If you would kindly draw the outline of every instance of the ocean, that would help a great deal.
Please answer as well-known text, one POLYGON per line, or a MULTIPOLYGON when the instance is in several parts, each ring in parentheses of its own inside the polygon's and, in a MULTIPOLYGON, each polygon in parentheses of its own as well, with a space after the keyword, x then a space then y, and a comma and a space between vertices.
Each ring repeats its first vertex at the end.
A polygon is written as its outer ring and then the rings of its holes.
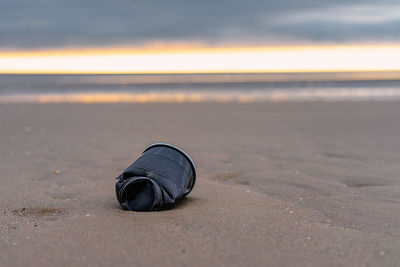
POLYGON ((335 101, 358 100, 400 100, 400 72, 391 72, 347 72, 325 73, 261 73, 189 74, 137 74, 115 75, 20 75, 6 74, 0 75, 0 102, 83 102, 87 103, 106 102, 252 102, 275 101, 335 101))

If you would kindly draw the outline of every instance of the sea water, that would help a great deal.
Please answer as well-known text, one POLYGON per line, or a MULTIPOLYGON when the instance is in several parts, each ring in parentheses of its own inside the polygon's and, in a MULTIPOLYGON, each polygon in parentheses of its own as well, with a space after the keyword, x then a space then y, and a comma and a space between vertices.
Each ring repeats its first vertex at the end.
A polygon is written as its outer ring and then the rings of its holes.
POLYGON ((267 73, 203 74, 135 74, 113 75, 12 75, 6 74, 0 75, 0 102, 83 102, 87 103, 96 102, 250 102, 277 101, 313 101, 317 100, 332 101, 355 100, 400 100, 400 72, 343 72, 341 73, 267 73))

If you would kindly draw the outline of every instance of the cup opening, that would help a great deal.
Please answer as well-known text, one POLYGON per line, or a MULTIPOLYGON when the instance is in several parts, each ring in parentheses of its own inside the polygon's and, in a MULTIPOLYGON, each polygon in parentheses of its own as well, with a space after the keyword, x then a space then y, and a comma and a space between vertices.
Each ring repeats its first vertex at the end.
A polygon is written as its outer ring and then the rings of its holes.
POLYGON ((141 211, 150 210, 153 205, 154 201, 154 191, 151 182, 146 179, 138 179, 128 185, 125 189, 126 198, 127 202, 127 205, 130 210, 141 211))

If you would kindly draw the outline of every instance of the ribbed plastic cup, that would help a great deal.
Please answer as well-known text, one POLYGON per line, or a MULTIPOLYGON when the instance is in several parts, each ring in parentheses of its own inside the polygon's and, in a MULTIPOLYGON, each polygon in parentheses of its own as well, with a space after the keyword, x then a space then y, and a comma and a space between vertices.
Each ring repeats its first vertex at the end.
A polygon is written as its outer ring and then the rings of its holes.
POLYGON ((165 143, 155 143, 146 148, 142 155, 121 174, 117 177, 116 190, 117 198, 121 206, 125 209, 137 211, 152 211, 169 209, 184 197, 189 194, 195 185, 196 177, 196 168, 191 158, 182 150, 172 145, 165 143))

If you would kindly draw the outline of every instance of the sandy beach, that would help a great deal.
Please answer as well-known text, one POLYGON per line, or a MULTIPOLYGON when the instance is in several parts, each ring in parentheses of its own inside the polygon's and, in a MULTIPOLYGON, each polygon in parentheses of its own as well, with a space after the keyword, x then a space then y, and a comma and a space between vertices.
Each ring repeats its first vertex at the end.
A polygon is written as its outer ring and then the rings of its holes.
POLYGON ((400 260, 400 102, 367 102, 218 103, 110 104, 0 104, 0 266, 152 266, 156 265, 179 266, 397 266, 400 260), (121 210, 115 196, 114 178, 138 157, 146 146, 155 142, 167 142, 183 148, 194 160, 198 169, 198 182, 190 195, 173 210, 158 212, 131 212, 121 210))

